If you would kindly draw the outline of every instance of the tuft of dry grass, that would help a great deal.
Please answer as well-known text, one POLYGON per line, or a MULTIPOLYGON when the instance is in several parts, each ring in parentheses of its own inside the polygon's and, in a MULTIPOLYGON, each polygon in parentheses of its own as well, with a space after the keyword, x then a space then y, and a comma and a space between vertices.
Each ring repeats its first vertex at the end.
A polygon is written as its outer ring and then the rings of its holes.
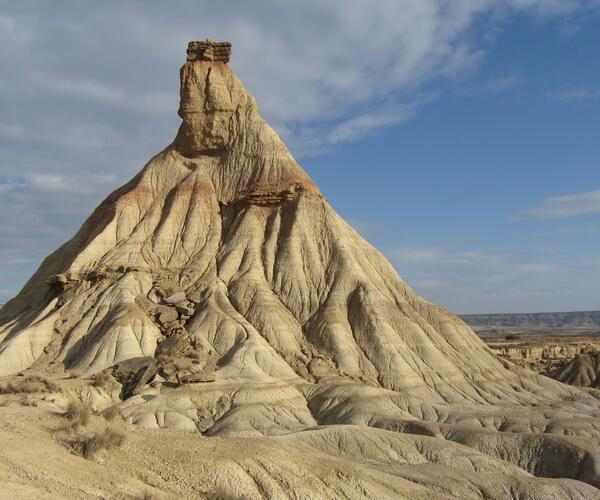
POLYGON ((21 379, 8 382, 0 385, 0 394, 17 394, 38 393, 59 392, 60 388, 57 384, 37 375, 31 375, 21 379))
POLYGON ((90 459, 94 457, 99 451, 119 447, 123 445, 127 436, 124 431, 113 425, 108 425, 103 430, 94 432, 88 435, 78 435, 73 438, 70 443, 74 451, 85 458, 90 459))
POLYGON ((119 421, 123 421, 123 419, 118 409, 118 405, 114 405, 105 409, 101 412, 101 416, 105 418, 105 419, 109 421, 113 421, 117 420, 119 421))
POLYGON ((78 428, 87 425, 91 417, 92 412, 89 403, 74 399, 69 401, 69 402, 65 411, 62 415, 70 422, 73 427, 77 429, 78 428))
POLYGON ((160 498, 152 492, 148 490, 147 490, 140 494, 142 495, 135 497, 135 500, 157 500, 160 498))
POLYGON ((107 371, 102 371, 92 375, 91 382, 94 387, 101 388, 105 388, 113 383, 114 379, 111 374, 107 371))

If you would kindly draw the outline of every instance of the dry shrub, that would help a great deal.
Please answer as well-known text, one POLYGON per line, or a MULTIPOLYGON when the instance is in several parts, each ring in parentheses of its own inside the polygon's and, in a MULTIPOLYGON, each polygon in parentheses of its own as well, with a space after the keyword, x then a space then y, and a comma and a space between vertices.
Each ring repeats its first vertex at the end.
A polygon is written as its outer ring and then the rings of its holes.
POLYGON ((102 371, 97 373, 92 376, 91 381, 93 386, 99 388, 105 388, 110 385, 111 385, 114 380, 112 376, 108 371, 102 371))
POLYGON ((124 431, 113 425, 109 425, 100 431, 96 431, 88 435, 78 435, 71 441, 71 445, 76 453, 88 459, 93 458, 99 451, 118 447, 122 446, 125 441, 126 435, 124 431))
POLYGON ((148 490, 146 490, 138 496, 134 497, 135 500, 158 500, 159 498, 157 495, 152 492, 148 490))
POLYGON ((31 375, 19 380, 15 380, 4 384, 0 384, 0 394, 13 394, 59 392, 60 389, 58 385, 44 378, 37 375, 31 375))
POLYGON ((203 352, 199 350, 195 349, 193 349, 186 353, 186 357, 190 358, 194 360, 203 360, 207 358, 207 355, 203 352))
POLYGON ((73 399, 69 401, 69 402, 65 411, 63 415, 71 424, 74 428, 78 428, 85 425, 89 422, 91 415, 91 408, 89 403, 78 400, 73 399))
POLYGON ((112 406, 107 408, 101 412, 101 416, 108 420, 108 421, 123 420, 121 415, 118 409, 118 405, 114 405, 112 406))

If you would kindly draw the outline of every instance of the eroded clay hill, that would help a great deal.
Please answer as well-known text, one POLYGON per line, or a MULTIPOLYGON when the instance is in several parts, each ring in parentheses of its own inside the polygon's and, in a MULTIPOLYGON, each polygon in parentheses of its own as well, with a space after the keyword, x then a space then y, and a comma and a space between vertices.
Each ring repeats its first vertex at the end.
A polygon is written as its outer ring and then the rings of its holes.
MULTIPOLYGON (((229 44, 191 43, 181 74, 180 129, 173 143, 153 158, 134 179, 107 197, 70 241, 48 256, 17 297, 0 310, 0 376, 29 370, 57 376, 74 375, 81 381, 80 395, 93 399, 98 408, 118 401, 126 421, 146 427, 164 427, 221 436, 272 436, 307 431, 295 438, 303 449, 319 449, 329 457, 339 453, 368 454, 371 460, 381 460, 376 447, 407 447, 396 436, 399 431, 422 453, 419 459, 462 470, 453 484, 468 480, 485 484, 488 472, 507 462, 525 475, 506 473, 498 491, 528 498, 537 476, 568 477, 599 485, 600 404, 594 394, 570 387, 499 360, 459 317, 422 299, 403 282, 385 258, 340 218, 259 113, 256 103, 228 65, 229 44), (106 369, 119 382, 112 391, 85 388, 85 378, 106 369), (442 443, 462 456, 453 463, 440 457, 442 443), (356 439, 357 426, 388 429, 356 439), (323 424, 344 425, 316 433, 323 424), (358 439, 366 442, 360 453, 354 443, 358 439), (464 457, 464 445, 478 453, 464 457), (556 460, 556 449, 568 458, 556 460)), ((545 493, 591 496, 595 489, 576 481, 557 480, 543 483, 545 493)), ((402 479, 445 494, 460 494, 460 489, 444 490, 442 476, 428 479, 415 473, 402 479)), ((400 460, 397 451, 384 460, 400 460)))

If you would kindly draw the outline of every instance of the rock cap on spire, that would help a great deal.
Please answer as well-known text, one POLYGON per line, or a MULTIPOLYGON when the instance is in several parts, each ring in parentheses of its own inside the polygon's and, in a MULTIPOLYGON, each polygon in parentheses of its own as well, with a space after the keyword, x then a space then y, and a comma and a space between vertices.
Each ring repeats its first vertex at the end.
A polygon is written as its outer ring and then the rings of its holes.
POLYGON ((188 43, 187 54, 187 61, 218 61, 226 63, 229 62, 231 53, 231 43, 227 42, 216 42, 208 38, 203 41, 191 41, 188 43))

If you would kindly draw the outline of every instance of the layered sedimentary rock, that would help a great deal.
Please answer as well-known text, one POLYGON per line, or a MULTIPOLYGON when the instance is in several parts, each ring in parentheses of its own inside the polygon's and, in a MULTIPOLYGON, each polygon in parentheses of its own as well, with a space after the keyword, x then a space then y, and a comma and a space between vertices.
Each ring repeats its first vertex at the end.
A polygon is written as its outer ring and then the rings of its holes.
POLYGON ((588 353, 581 353, 576 355, 568 362, 563 366, 555 370, 551 374, 552 377, 559 381, 573 385, 587 387, 593 387, 600 388, 600 352, 592 352, 588 353))
POLYGON ((600 351, 600 337, 594 337, 562 337, 546 338, 538 336, 535 337, 527 337, 517 340, 494 341, 486 340, 487 344, 498 356, 532 369, 534 371, 547 375, 551 374, 569 362, 577 355, 600 351))
MULTIPOLYGON (((217 43, 209 47, 190 44, 188 60, 181 69, 180 129, 173 143, 149 161, 137 176, 105 199, 73 238, 47 257, 19 294, 0 311, 0 375, 28 370, 85 377, 107 369, 122 383, 120 411, 129 422, 148 427, 168 427, 215 436, 271 436, 318 429, 322 425, 343 425, 335 430, 306 435, 301 445, 333 453, 331 439, 339 444, 361 425, 414 436, 428 435, 426 450, 437 450, 440 443, 465 451, 464 444, 488 459, 491 469, 496 461, 509 461, 527 474, 573 478, 600 485, 600 458, 594 450, 600 434, 600 403, 592 395, 515 366, 496 357, 460 318, 418 296, 397 274, 388 261, 337 214, 257 110, 256 102, 226 63, 230 53, 217 43), (568 466, 556 462, 555 450, 564 450, 568 466)), ((442 476, 427 480, 408 473, 407 480, 437 488, 442 476)), ((543 487, 559 496, 567 483, 550 481, 543 487)), ((433 451, 427 452, 427 460, 453 468, 433 451)), ((467 469, 482 470, 474 461, 467 469)))
POLYGON ((187 60, 189 61, 200 60, 229 62, 231 51, 231 44, 227 42, 214 42, 209 39, 202 41, 189 42, 187 52, 187 60))

